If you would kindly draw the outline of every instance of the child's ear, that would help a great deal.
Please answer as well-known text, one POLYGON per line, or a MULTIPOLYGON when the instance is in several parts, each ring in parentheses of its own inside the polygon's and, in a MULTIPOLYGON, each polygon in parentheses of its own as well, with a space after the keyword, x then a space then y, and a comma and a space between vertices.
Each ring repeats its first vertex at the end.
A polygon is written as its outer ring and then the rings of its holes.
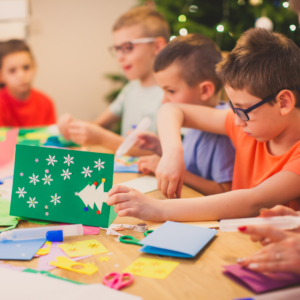
POLYGON ((166 38, 164 38, 160 36, 156 38, 154 42, 155 51, 155 55, 156 55, 165 47, 167 43, 165 39, 166 38))
POLYGON ((286 115, 290 113, 294 108, 296 104, 296 98, 293 92, 289 90, 282 90, 276 97, 277 102, 280 108, 280 111, 282 115, 286 115))
POLYGON ((199 86, 200 100, 202 101, 206 101, 210 99, 214 94, 215 92, 215 88, 214 84, 210 81, 203 81, 197 86, 199 86))

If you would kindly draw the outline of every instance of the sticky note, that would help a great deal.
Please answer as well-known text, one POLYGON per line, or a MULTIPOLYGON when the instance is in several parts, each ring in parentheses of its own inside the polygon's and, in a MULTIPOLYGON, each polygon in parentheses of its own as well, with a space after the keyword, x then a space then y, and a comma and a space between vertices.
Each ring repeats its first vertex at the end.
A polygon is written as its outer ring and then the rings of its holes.
POLYGON ((13 260, 31 260, 33 257, 46 241, 46 239, 37 239, 35 240, 28 240, 14 241, 10 241, 0 242, 0 259, 13 260))
POLYGON ((159 279, 163 279, 167 277, 178 265, 180 263, 176 262, 168 261, 153 259, 146 258, 142 258, 140 257, 133 263, 123 271, 124 273, 128 272, 133 274, 135 275, 142 276, 159 279))
POLYGON ((50 262, 50 266, 51 265, 64 269, 72 271, 79 273, 91 275, 96 272, 98 271, 98 267, 97 267, 93 264, 91 264, 87 263, 87 264, 75 262, 72 260, 66 257, 60 257, 60 256, 55 259, 58 261, 54 262, 55 261, 50 262), (72 267, 79 266, 84 268, 78 269, 72 267))
POLYGON ((70 257, 75 257, 88 255, 92 255, 106 253, 109 251, 104 247, 104 245, 94 239, 90 240, 88 240, 74 243, 70 244, 62 244, 58 246, 70 257))

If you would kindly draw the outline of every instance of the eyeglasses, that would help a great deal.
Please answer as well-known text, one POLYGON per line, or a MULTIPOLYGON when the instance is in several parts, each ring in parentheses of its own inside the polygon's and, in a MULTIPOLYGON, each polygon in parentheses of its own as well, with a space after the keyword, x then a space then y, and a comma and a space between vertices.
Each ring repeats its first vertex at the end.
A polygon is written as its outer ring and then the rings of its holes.
POLYGON ((150 38, 144 38, 134 39, 128 42, 126 42, 118 46, 113 46, 109 47, 110 52, 115 56, 116 55, 118 51, 120 51, 124 54, 126 54, 130 53, 133 49, 135 44, 151 43, 155 41, 156 38, 152 37, 148 37, 150 38))
MULTIPOLYGON (((233 112, 237 114, 240 119, 244 121, 249 121, 250 119, 248 115, 248 113, 257 108, 270 101, 275 98, 278 93, 285 89, 281 89, 276 95, 269 96, 263 99, 263 100, 252 106, 247 109, 235 108, 230 100, 229 101, 229 105, 233 111, 233 112)), ((293 89, 299 91, 300 89, 300 88, 293 89)))

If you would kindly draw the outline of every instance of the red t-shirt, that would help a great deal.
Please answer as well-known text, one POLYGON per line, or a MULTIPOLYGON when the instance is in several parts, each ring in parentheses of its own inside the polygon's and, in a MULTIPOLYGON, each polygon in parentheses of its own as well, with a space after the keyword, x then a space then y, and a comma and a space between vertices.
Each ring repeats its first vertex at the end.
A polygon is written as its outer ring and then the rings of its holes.
POLYGON ((9 93, 8 89, 4 87, 4 88, 0 90, 0 126, 15 127, 30 127, 50 125, 56 123, 56 117, 54 105, 53 103, 47 96, 36 90, 32 89, 31 90, 28 98, 22 101, 15 98, 9 93))
MULTIPOLYGON (((234 124, 235 115, 231 110, 227 116, 225 124, 226 133, 232 141, 236 149, 236 153, 233 178, 232 183, 232 190, 253 188, 280 171, 290 171, 300 176, 300 141, 294 144, 285 154, 278 156, 271 155, 268 150, 266 142, 259 142, 253 138, 244 133, 242 127, 239 127, 234 124)), ((300 200, 296 199, 286 204, 295 210, 300 210, 300 200)))

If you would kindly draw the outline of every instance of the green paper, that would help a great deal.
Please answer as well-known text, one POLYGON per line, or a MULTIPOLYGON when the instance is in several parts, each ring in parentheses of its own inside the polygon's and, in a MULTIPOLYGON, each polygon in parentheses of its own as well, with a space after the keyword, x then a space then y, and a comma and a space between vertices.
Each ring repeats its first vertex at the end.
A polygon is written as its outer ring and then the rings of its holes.
POLYGON ((114 155, 108 154, 52 148, 17 145, 16 152, 13 187, 12 194, 10 215, 39 220, 80 224, 99 227, 107 227, 112 223, 116 216, 113 207, 108 206, 105 202, 108 197, 107 192, 112 188, 113 182, 113 175, 114 155))
POLYGON ((52 222, 33 219, 22 217, 18 217, 16 218, 20 221, 26 221, 30 223, 42 225, 46 225, 54 223, 52 222))
POLYGON ((17 218, 9 215, 10 202, 9 201, 5 199, 0 197, 0 227, 9 226, 9 227, 2 229, 0 229, 0 232, 5 231, 12 229, 13 229, 17 226, 18 222, 17 218))

